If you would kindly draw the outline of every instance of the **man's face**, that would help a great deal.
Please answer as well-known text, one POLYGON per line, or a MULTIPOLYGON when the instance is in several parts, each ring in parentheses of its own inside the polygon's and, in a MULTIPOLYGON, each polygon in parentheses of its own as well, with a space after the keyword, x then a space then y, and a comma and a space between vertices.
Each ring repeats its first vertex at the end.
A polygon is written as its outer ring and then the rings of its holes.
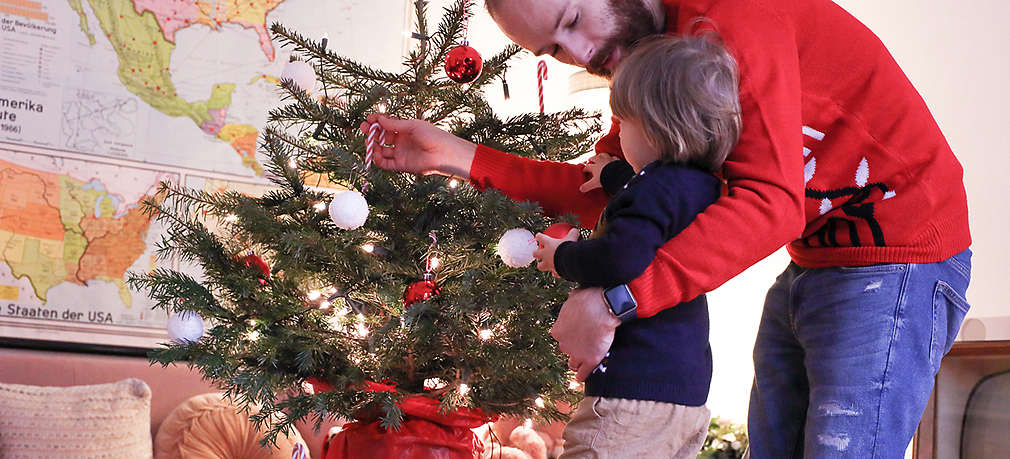
POLYGON ((643 37, 661 32, 657 27, 652 15, 641 0, 509 0, 501 2, 493 17, 506 35, 516 43, 538 55, 549 54, 562 62, 586 68, 587 72, 608 77, 632 45, 643 37))

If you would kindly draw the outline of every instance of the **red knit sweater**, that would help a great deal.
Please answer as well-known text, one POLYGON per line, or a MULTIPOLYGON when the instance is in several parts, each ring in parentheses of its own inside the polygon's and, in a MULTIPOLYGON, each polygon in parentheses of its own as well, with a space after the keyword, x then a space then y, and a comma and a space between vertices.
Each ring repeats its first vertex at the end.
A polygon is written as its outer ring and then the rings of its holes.
MULTIPOLYGON (((740 141, 725 163, 723 173, 729 192, 697 217, 694 223, 663 246, 652 265, 630 285, 639 303, 638 315, 643 318, 712 290, 788 242, 792 260, 804 267, 852 266, 888 262, 939 262, 970 246, 966 198, 960 166, 924 102, 878 38, 859 21, 828 0, 666 0, 668 32, 684 31, 695 18, 706 17, 703 27, 714 27, 739 63, 743 130, 740 141)), ((549 214, 577 213, 585 227, 594 225, 608 198, 601 190, 581 194, 578 189, 585 179, 582 166, 530 160, 479 146, 470 172, 473 185, 479 188, 494 187, 517 200, 538 201, 549 214)), ((621 156, 618 124, 596 144, 596 151, 621 156)))

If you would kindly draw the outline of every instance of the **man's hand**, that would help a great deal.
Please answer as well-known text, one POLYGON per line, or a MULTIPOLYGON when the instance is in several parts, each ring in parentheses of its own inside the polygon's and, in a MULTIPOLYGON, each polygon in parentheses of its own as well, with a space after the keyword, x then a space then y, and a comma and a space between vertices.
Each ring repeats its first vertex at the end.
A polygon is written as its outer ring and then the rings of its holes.
POLYGON ((385 145, 377 145, 373 161, 382 169, 419 174, 437 174, 450 175, 468 179, 477 144, 455 136, 425 121, 419 120, 402 120, 379 114, 373 113, 360 126, 361 131, 367 135, 372 123, 378 123, 385 131, 385 145))
POLYGON ((555 277, 559 277, 554 264, 555 254, 558 247, 563 243, 567 241, 577 241, 581 235, 577 228, 572 228, 565 237, 559 239, 548 236, 542 233, 538 233, 535 238, 538 243, 539 248, 533 252, 534 257, 538 262, 537 268, 542 271, 549 271, 553 273, 555 277))
POLYGON ((611 162, 618 160, 618 158, 604 153, 599 153, 588 160, 583 167, 584 173, 590 174, 590 178, 585 183, 580 186, 580 191, 586 193, 602 186, 600 179, 601 174, 604 167, 611 162))
POLYGON ((602 360, 613 342, 615 330, 622 323, 610 310, 603 298, 603 292, 601 288, 574 289, 564 304, 556 321, 551 330, 551 334, 559 344, 560 350, 569 356, 569 368, 577 373, 576 378, 581 382, 585 380, 602 360))

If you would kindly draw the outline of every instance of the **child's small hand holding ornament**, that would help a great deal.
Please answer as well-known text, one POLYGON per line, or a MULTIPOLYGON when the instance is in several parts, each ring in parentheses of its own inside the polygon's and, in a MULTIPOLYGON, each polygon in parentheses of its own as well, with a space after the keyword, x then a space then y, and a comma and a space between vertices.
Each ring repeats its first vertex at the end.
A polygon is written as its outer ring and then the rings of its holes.
POLYGON ((537 268, 542 271, 550 271, 555 277, 559 277, 554 264, 555 253, 558 247, 565 242, 572 241, 578 241, 580 237, 579 229, 567 224, 559 223, 550 227, 542 233, 537 234, 535 238, 539 246, 534 252, 534 258, 538 261, 537 268))

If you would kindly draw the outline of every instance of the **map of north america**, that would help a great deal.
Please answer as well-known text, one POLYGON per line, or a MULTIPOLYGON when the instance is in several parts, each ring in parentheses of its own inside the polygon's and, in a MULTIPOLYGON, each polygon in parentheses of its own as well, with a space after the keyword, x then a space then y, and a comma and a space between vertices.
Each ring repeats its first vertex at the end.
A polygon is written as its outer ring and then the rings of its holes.
POLYGON ((261 175, 263 170, 256 158, 257 128, 248 124, 228 122, 228 112, 236 84, 228 82, 211 83, 209 96, 204 100, 189 101, 180 97, 172 80, 169 62, 176 47, 175 36, 180 29, 196 26, 205 26, 217 31, 224 24, 235 24, 255 31, 266 60, 274 61, 275 51, 266 27, 266 15, 285 0, 224 1, 170 0, 68 0, 69 4, 81 18, 81 31, 88 36, 90 44, 95 45, 94 35, 89 28, 83 1, 88 2, 103 32, 115 51, 119 62, 117 76, 124 87, 154 109, 168 116, 189 118, 204 133, 229 144, 240 157, 244 165, 261 175))

